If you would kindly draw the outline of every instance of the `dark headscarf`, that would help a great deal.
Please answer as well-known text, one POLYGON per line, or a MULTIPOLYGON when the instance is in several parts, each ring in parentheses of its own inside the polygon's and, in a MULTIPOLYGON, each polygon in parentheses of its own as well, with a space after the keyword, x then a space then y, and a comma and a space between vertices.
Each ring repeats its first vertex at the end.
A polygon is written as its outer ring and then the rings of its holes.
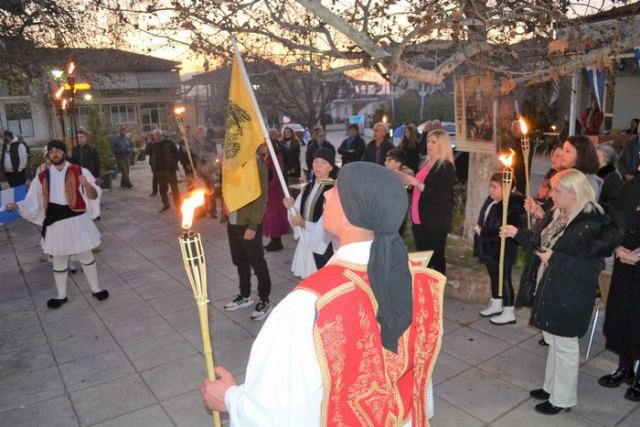
POLYGON ((391 351, 397 352, 397 341, 412 322, 412 279, 409 271, 407 249, 398 232, 407 212, 408 202, 404 187, 394 173, 380 165, 368 162, 353 162, 344 166, 338 175, 338 192, 343 209, 347 218, 352 225, 372 231, 374 235, 367 270, 369 280, 378 305, 377 320, 381 328, 382 346, 391 351))

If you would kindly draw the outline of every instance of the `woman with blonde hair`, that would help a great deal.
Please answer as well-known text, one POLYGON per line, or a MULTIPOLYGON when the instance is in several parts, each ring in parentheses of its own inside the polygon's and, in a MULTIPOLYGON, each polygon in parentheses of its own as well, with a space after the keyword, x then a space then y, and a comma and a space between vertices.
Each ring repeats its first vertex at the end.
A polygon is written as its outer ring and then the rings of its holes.
POLYGON ((531 397, 545 401, 535 406, 535 410, 546 415, 552 415, 569 410, 577 404, 577 390, 579 366, 579 340, 587 331, 597 292, 599 274, 604 267, 604 257, 608 256, 621 240, 620 232, 597 202, 595 191, 586 176, 576 169, 568 169, 559 172, 551 178, 551 196, 555 205, 532 230, 520 229, 507 225, 501 231, 502 235, 515 239, 519 245, 533 247, 539 263, 534 303, 529 324, 542 330, 544 340, 549 344, 543 387, 530 392, 531 397))
POLYGON ((412 230, 417 251, 433 250, 433 255, 428 266, 444 274, 446 273, 445 249, 447 237, 452 228, 453 206, 453 186, 456 178, 453 154, 449 137, 444 130, 438 129, 430 132, 427 137, 427 160, 415 177, 399 172, 398 176, 404 184, 413 188, 410 210, 412 223, 412 230))

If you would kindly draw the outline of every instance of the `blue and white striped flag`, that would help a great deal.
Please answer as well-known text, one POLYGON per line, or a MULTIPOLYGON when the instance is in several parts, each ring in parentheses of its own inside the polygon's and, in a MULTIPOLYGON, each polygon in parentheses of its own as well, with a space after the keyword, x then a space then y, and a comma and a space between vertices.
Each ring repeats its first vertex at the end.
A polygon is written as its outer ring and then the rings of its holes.
POLYGON ((587 76, 593 93, 597 101, 599 109, 603 111, 604 96, 605 70, 598 70, 595 66, 587 67, 587 76))
POLYGON ((638 63, 639 66, 640 64, 640 46, 636 46, 634 49, 635 58, 638 63))
POLYGON ((0 191, 0 225, 6 224, 20 217, 19 213, 16 211, 7 211, 5 206, 9 203, 21 201, 25 198, 27 191, 26 185, 21 185, 16 187, 7 189, 0 191))

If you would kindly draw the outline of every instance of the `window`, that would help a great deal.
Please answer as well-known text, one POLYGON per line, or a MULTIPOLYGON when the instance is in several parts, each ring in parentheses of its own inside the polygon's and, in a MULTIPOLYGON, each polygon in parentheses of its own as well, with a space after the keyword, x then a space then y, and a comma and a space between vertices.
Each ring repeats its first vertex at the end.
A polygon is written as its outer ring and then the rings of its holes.
POLYGON ((168 118, 166 104, 142 104, 140 109, 143 127, 143 132, 150 132, 152 129, 157 128, 164 130, 168 130, 168 118))
POLYGON ((76 110, 76 125, 77 129, 82 129, 80 128, 87 130, 89 122, 88 117, 90 107, 76 107, 75 112, 76 110))
POLYGON ((121 105, 111 105, 111 123, 115 125, 125 124, 130 123, 135 123, 135 113, 134 106, 130 104, 125 104, 121 105))
POLYGON ((34 137, 34 131, 30 104, 26 103, 16 103, 14 104, 6 104, 7 128, 15 135, 21 135, 24 137, 34 137))

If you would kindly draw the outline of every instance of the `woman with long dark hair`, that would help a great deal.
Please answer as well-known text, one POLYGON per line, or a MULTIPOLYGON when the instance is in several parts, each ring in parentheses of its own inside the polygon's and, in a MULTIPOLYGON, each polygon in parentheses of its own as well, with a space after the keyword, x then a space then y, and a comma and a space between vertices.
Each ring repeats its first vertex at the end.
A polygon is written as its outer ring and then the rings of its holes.
POLYGON ((293 130, 289 127, 284 127, 282 130, 282 136, 281 143, 287 150, 287 155, 285 162, 288 177, 299 179, 301 174, 300 154, 301 150, 301 142, 293 130))
POLYGON ((427 138, 427 161, 415 177, 404 174, 398 174, 403 184, 413 187, 411 203, 411 211, 412 228, 416 249, 417 251, 433 250, 433 254, 429 263, 429 267, 446 274, 445 248, 448 233, 452 230, 453 206, 453 186, 456 178, 452 147, 448 134, 443 130, 439 129, 430 132, 427 138))
POLYGON ((414 171, 414 174, 418 172, 418 168, 420 159, 420 149, 416 132, 416 130, 412 127, 407 126, 404 131, 403 137, 398 146, 398 148, 405 153, 407 158, 405 164, 414 171))

